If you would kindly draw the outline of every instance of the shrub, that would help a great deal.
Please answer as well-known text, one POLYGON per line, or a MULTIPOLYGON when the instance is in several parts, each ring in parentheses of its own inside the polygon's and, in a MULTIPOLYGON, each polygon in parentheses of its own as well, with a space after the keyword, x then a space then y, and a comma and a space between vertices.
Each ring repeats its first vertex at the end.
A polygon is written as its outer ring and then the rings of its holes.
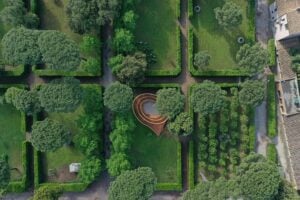
POLYGON ((102 169, 103 169, 103 164, 100 159, 93 157, 95 158, 91 158, 84 160, 81 164, 81 165, 78 176, 80 181, 84 183, 89 184, 93 182, 100 174, 102 169))
POLYGON ((271 161, 277 164, 278 160, 278 157, 276 147, 274 144, 268 144, 267 149, 267 158, 271 161))
POLYGON ((107 167, 108 171, 111 176, 118 176, 123 172, 127 170, 131 169, 131 163, 129 161, 127 156, 123 153, 114 153, 107 161, 107 167))
POLYGON ((270 39, 268 42, 268 46, 269 60, 269 65, 272 66, 272 67, 276 65, 276 50, 275 43, 274 39, 270 39))
POLYGON ((174 122, 170 122, 168 125, 168 129, 170 132, 179 136, 185 136, 189 135, 193 133, 193 120, 189 115, 188 113, 184 112, 182 113, 180 113, 176 118, 174 122))
POLYGON ((54 200, 58 199, 62 192, 61 188, 58 186, 51 187, 45 186, 43 186, 35 190, 33 200, 54 200))

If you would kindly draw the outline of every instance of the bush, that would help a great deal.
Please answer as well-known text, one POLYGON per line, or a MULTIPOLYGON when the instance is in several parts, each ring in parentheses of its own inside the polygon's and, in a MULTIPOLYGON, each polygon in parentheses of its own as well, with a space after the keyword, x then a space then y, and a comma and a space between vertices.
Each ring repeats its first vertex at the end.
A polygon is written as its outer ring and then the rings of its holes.
POLYGON ((95 158, 91 158, 84 160, 81 164, 81 166, 79 172, 78 177, 80 181, 86 184, 89 184, 93 182, 100 174, 103 168, 103 164, 101 160, 97 158, 93 157, 95 158))
POLYGON ((274 75, 270 75, 272 76, 268 76, 267 93, 267 102, 268 110, 267 108, 268 120, 268 136, 272 138, 274 138, 276 135, 277 137, 277 112, 276 107, 277 109, 276 100, 276 91, 275 84, 274 75))
POLYGON ((270 39, 268 42, 268 46, 269 60, 269 64, 272 68, 273 67, 276 65, 276 52, 275 41, 274 39, 270 39))
POLYGON ((54 200, 58 199, 58 198, 62 193, 62 191, 60 187, 50 187, 45 186, 41 187, 36 190, 35 189, 33 200, 54 200))
POLYGON ((277 164, 278 163, 278 159, 277 150, 275 144, 268 144, 267 149, 267 158, 271 161, 277 164))

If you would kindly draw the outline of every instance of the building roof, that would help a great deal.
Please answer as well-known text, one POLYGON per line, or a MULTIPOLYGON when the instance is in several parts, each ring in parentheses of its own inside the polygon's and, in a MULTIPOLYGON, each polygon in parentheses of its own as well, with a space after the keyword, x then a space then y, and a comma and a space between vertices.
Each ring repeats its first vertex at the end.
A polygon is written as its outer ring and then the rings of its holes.
POLYGON ((288 80, 293 79, 296 77, 296 73, 292 70, 291 65, 291 56, 289 55, 288 48, 291 48, 286 46, 291 46, 298 43, 299 40, 295 39, 289 39, 291 40, 279 41, 276 44, 278 57, 278 63, 280 70, 278 73, 280 74, 281 80, 288 80))
POLYGON ((276 2, 278 10, 278 15, 281 16, 294 11, 298 8, 300 7, 300 0, 276 0, 276 2))

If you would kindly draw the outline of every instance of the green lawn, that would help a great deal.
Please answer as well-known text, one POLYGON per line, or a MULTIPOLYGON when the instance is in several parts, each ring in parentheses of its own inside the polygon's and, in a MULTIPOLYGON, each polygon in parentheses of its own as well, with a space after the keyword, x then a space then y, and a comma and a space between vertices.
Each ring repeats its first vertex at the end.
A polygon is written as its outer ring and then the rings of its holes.
MULTIPOLYGON (((4 154, 8 155, 9 159, 9 163, 11 168, 16 168, 17 170, 12 170, 12 180, 19 180, 21 177, 23 172, 22 161, 22 142, 25 141, 25 129, 23 133, 21 130, 21 121, 24 120, 20 112, 10 105, 6 104, 2 105, 0 103, 0 154, 4 154)), ((1 95, 5 92, 1 89, 1 95)))
POLYGON ((194 12, 194 15, 191 21, 194 34, 194 53, 205 50, 208 51, 211 56, 210 64, 207 68, 210 70, 216 70, 237 69, 237 65, 235 57, 237 52, 241 45, 237 43, 237 38, 240 36, 246 37, 246 41, 252 38, 254 34, 252 28, 250 19, 247 16, 247 12, 249 4, 247 0, 231 0, 235 3, 242 8, 243 14, 243 21, 241 25, 231 31, 226 31, 221 27, 219 26, 217 21, 215 18, 214 10, 216 7, 220 7, 224 4, 224 0, 195 0, 194 5, 201 5, 201 10, 199 14, 194 12))
POLYGON ((153 50, 155 55, 157 56, 157 63, 149 67, 152 70, 157 70, 161 69, 168 70, 174 70, 177 65, 177 37, 176 32, 177 26, 176 22, 177 18, 176 14, 177 0, 144 0, 136 4, 137 13, 139 17, 137 23, 136 31, 135 32, 136 40, 139 41, 147 42, 153 50))
POLYGON ((167 135, 163 135, 159 137, 154 134, 150 129, 144 126, 137 121, 136 120, 137 128, 133 132, 133 143, 131 149, 130 156, 134 161, 135 166, 144 166, 151 167, 155 173, 158 179, 158 182, 161 183, 168 182, 177 183, 178 179, 177 178, 177 154, 178 142, 173 138, 167 135))
POLYGON ((71 38, 77 42, 79 43, 80 42, 82 37, 78 34, 72 32, 68 24, 68 18, 65 11, 65 8, 67 4, 68 0, 60 0, 58 4, 55 4, 53 0, 39 0, 38 3, 39 3, 39 7, 38 14, 40 18, 41 22, 41 29, 50 30, 58 30, 65 33, 71 38))

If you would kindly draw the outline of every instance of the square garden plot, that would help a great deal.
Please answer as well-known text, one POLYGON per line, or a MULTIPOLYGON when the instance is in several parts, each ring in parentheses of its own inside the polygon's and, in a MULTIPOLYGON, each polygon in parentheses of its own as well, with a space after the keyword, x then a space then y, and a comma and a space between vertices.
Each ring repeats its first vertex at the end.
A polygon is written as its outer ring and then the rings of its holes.
MULTIPOLYGON (((64 146, 53 152, 35 152, 35 186, 51 184, 54 185, 58 185, 63 188, 63 191, 83 191, 87 186, 87 184, 81 182, 78 178, 77 173, 69 173, 69 165, 72 163, 81 163, 87 157, 79 151, 73 143, 70 144, 64 146)), ((81 115, 85 115, 85 111, 83 107, 83 103, 87 100, 83 97, 83 102, 74 112, 68 113, 45 113, 49 118, 57 121, 65 125, 67 129, 71 131, 73 137, 81 131, 77 125, 77 121, 81 115)), ((89 84, 84 84, 80 86, 84 89, 89 87, 90 88, 97 89, 101 94, 99 98, 102 98, 102 91, 99 85, 89 84)), ((99 137, 101 137, 101 132, 99 132, 99 137)))
MULTIPOLYGON (((131 149, 129 155, 135 167, 151 167, 157 177, 158 181, 157 190, 172 190, 181 191, 182 187, 181 156, 181 145, 177 138, 165 131, 158 137, 152 130, 142 124, 136 119, 135 121, 136 127, 132 134, 132 142, 131 149)), ((144 85, 139 88, 135 89, 136 94, 145 93, 156 93, 157 90, 163 87, 174 87, 179 88, 178 84, 167 84, 163 86, 161 85, 144 85)))
MULTIPOLYGON (((26 127, 25 114, 18 111, 12 105, 3 103, 5 104, 0 104, 0 154, 2 155, 4 154, 8 156, 8 160, 11 170, 11 181, 8 188, 8 191, 15 192, 20 192, 24 191, 27 186, 28 182, 28 156, 29 146, 26 140, 26 127)), ((2 96, 10 85, 0 85, 0 95, 2 96)), ((14 85, 15 87, 19 86, 14 85)))
POLYGON ((136 37, 136 42, 143 42, 147 44, 153 52, 156 57, 157 62, 150 65, 147 74, 151 76, 168 75, 178 75, 181 70, 181 55, 180 32, 179 26, 177 22, 180 15, 180 0, 167 0, 163 1, 157 0, 153 0, 149 1, 141 1, 135 5, 138 17, 136 29, 134 33, 136 37))
MULTIPOLYGON (((230 177, 234 169, 239 163, 241 159, 255 149, 255 137, 254 114, 254 110, 248 107, 241 105, 238 100, 238 88, 236 84, 219 84, 227 93, 227 100, 225 106, 220 112, 206 116, 196 113, 194 114, 191 108, 191 114, 194 116, 195 128, 194 134, 196 139, 190 143, 189 156, 189 185, 191 189, 196 182, 201 182, 204 175, 209 180, 213 180, 220 176, 230 177)), ((191 92, 193 87, 189 88, 191 92)))
POLYGON ((214 9, 218 7, 222 7, 226 1, 220 0, 190 0, 190 4, 192 3, 193 14, 190 19, 189 38, 190 70, 194 76, 234 76, 247 75, 243 70, 239 69, 236 59, 236 54, 241 45, 237 41, 239 37, 243 37, 246 43, 255 41, 255 27, 254 15, 255 6, 253 2, 249 0, 231 0, 242 9, 243 22, 240 26, 227 31, 219 25, 215 17, 214 9), (193 56, 200 51, 208 51, 211 57, 209 66, 201 70, 196 69, 193 65, 193 56), (198 14, 195 10, 195 6, 199 5, 201 9, 198 14))
MULTIPOLYGON (((37 13, 40 19, 40 29, 45 30, 57 30, 62 32, 66 34, 69 38, 73 40, 79 45, 82 41, 83 36, 79 34, 73 32, 69 26, 68 17, 65 10, 68 2, 68 0, 61 0, 56 3, 55 1, 43 0, 35 0, 37 5, 37 13)), ((40 65, 38 66, 33 66, 34 73, 40 76, 101 76, 101 65, 99 65, 99 72, 95 73, 88 72, 80 65, 76 71, 66 72, 62 70, 55 70, 49 69, 44 65, 40 65)), ((100 52, 97 56, 97 60, 101 58, 100 52)))

